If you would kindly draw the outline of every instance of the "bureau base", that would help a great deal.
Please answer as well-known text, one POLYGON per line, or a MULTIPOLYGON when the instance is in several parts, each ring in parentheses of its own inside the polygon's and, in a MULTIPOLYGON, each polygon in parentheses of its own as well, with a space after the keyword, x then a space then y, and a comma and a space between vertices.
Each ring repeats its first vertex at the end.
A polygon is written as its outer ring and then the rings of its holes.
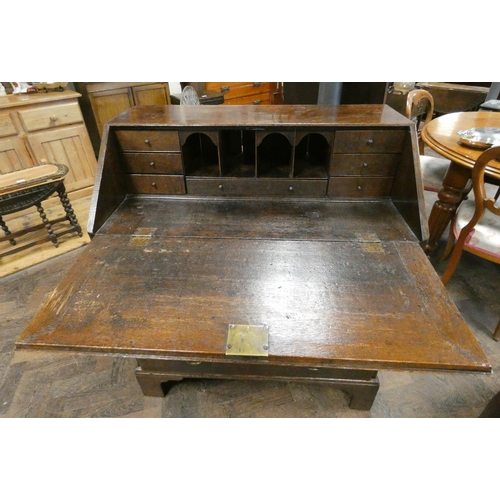
POLYGON ((380 387, 376 371, 368 370, 361 370, 339 369, 322 366, 303 366, 283 365, 254 362, 216 362, 194 361, 164 360, 145 360, 137 359, 139 366, 135 372, 139 384, 145 396, 158 397, 164 397, 168 392, 172 384, 185 378, 201 378, 238 380, 269 380, 287 382, 300 382, 325 383, 337 389, 345 391, 349 396, 349 408, 357 410, 370 410, 380 387))

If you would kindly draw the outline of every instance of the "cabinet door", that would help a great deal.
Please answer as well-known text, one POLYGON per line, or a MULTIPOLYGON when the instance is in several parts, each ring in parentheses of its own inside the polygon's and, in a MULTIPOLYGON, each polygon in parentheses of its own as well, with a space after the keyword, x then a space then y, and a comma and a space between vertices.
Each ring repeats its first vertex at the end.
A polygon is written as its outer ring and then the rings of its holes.
POLYGON ((159 83, 157 84, 139 86, 132 87, 135 103, 137 105, 165 105, 170 104, 170 98, 168 90, 168 85, 159 83))
POLYGON ((84 124, 36 133, 29 136, 29 141, 34 154, 38 163, 60 163, 65 165, 70 169, 65 181, 66 189, 70 192, 92 186, 94 182, 96 161, 92 147, 84 124))
POLYGON ((114 90, 98 92, 89 94, 91 105, 99 132, 102 135, 103 128, 105 123, 115 117, 134 106, 133 94, 130 88, 123 88, 114 90))
POLYGON ((10 138, 0 140, 0 173, 2 174, 23 169, 34 165, 33 161, 24 140, 18 137, 12 137, 10 138))

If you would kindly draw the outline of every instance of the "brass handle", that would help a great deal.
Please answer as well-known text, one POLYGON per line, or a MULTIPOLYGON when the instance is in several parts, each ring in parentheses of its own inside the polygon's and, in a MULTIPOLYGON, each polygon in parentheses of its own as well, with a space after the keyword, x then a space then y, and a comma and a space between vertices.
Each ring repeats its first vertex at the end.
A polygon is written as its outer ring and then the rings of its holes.
POLYGON ((254 105, 259 105, 261 102, 261 100, 256 100, 254 101, 253 102, 254 105))
POLYGON ((221 92, 224 93, 228 92, 230 89, 230 87, 228 86, 222 86, 221 88, 221 92))
POLYGON ((261 82, 254 82, 253 85, 255 87, 257 87, 261 86, 261 82))

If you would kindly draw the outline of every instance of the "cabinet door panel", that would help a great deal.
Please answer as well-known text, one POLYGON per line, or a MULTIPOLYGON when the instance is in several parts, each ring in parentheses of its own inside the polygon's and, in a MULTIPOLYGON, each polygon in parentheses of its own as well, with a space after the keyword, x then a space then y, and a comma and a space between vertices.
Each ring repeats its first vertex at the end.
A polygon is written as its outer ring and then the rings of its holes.
POLYGON ((134 106, 133 96, 130 88, 128 88, 110 91, 100 92, 89 95, 93 111, 100 134, 102 134, 103 127, 106 122, 134 106))
POLYGON ((169 105, 169 97, 164 86, 160 84, 154 84, 152 85, 147 85, 135 87, 132 88, 135 102, 136 105, 169 105))
POLYGON ((68 192, 90 186, 94 183, 96 160, 92 153, 92 148, 85 127, 82 125, 62 129, 43 132, 31 135, 29 139, 31 147, 38 162, 43 163, 47 162, 54 163, 60 163, 68 166, 69 170, 65 183, 68 192))
POLYGON ((34 165, 27 147, 24 141, 18 137, 12 137, 12 138, 0 140, 0 173, 3 174, 23 169, 34 165))
POLYGON ((2 113, 0 116, 0 137, 6 137, 18 134, 17 133, 17 130, 15 125, 10 114, 6 113, 2 113))

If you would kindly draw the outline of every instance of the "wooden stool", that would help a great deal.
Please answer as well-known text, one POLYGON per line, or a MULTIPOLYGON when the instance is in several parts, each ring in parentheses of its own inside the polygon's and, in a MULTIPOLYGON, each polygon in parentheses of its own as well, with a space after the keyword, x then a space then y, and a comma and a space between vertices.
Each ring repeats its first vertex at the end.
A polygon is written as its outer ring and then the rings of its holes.
POLYGON ((22 170, 0 175, 0 226, 6 235, 0 238, 0 242, 9 240, 12 245, 16 245, 16 238, 28 233, 45 227, 48 233, 46 237, 6 252, 0 254, 4 256, 44 241, 48 239, 57 247, 59 236, 74 231, 81 237, 82 231, 67 195, 64 184, 64 180, 69 168, 61 164, 45 164, 22 170), (42 220, 43 224, 11 233, 2 216, 26 209, 32 206, 36 207, 42 220), (41 204, 45 200, 55 192, 57 192, 65 211, 66 215, 49 221, 41 204), (71 226, 57 233, 53 231, 52 224, 68 220, 71 226))

